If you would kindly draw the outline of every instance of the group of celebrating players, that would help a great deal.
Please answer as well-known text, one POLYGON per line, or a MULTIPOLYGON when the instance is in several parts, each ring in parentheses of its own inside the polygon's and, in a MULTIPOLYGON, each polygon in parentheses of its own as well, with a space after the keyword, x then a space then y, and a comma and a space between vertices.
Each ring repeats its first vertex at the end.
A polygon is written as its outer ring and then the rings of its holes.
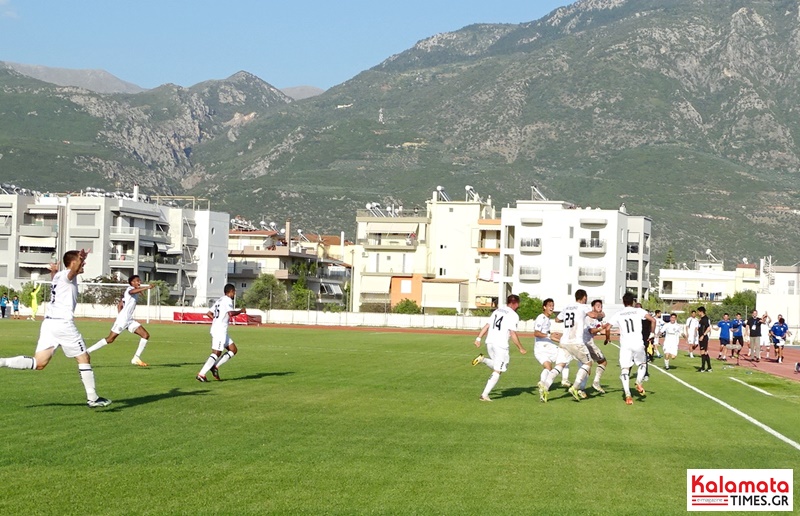
MULTIPOLYGON (((51 278, 51 296, 41 328, 34 356, 19 356, 0 359, 0 367, 24 370, 44 370, 59 346, 67 357, 76 359, 80 376, 86 392, 87 406, 91 408, 104 407, 111 404, 111 400, 97 395, 94 372, 91 365, 90 354, 113 342, 125 329, 140 337, 139 345, 131 361, 133 365, 144 367, 148 365, 141 358, 150 337, 146 329, 133 319, 139 294, 154 287, 142 285, 139 275, 132 275, 128 280, 129 284, 117 306, 118 314, 108 336, 87 349, 83 338, 74 323, 74 313, 78 296, 78 275, 83 273, 88 251, 81 249, 66 252, 63 257, 64 269, 59 271, 59 264, 50 264, 51 278)), ((220 380, 218 369, 237 353, 237 349, 227 332, 230 318, 245 312, 244 308, 235 310, 233 300, 237 292, 231 283, 224 286, 224 295, 218 299, 206 316, 212 319, 211 328, 212 352, 196 377, 197 381, 206 382, 206 373, 210 371, 216 380, 220 380)))

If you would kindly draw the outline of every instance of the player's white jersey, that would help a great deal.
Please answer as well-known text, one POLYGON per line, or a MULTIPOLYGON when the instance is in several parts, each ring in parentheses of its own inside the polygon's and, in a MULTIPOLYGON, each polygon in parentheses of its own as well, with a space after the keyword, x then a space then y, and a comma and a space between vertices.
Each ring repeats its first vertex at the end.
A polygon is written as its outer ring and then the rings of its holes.
POLYGON ((503 307, 494 311, 490 317, 488 333, 486 339, 486 343, 502 348, 508 348, 510 332, 517 330, 519 319, 518 314, 513 310, 507 307, 503 307))
POLYGON ((575 303, 567 306, 560 312, 558 318, 563 321, 564 327, 564 333, 560 342, 562 345, 567 344, 584 344, 584 330, 586 326, 586 314, 592 311, 591 306, 579 303, 575 303))
POLYGON ((694 317, 688 317, 686 324, 686 332, 688 337, 692 337, 693 335, 697 333, 698 329, 699 323, 698 319, 694 317))
POLYGON ((657 317, 654 316, 656 323, 654 333, 657 339, 663 332, 663 328, 666 323, 663 320, 661 314, 657 317))
POLYGON ((680 335, 682 331, 680 324, 671 322, 669 323, 665 323, 662 328, 662 332, 665 333, 664 345, 666 346, 672 344, 676 345, 679 343, 680 335))
POLYGON ((608 324, 619 327, 620 337, 620 345, 631 347, 643 347, 642 328, 642 321, 649 312, 641 308, 630 307, 626 307, 612 316, 607 321, 608 324))
MULTIPOLYGON (((552 322, 550 318, 543 313, 537 316, 534 323, 534 330, 545 334, 549 334, 552 322)), ((551 343, 552 341, 547 337, 541 338, 543 337, 535 337, 535 342, 544 342, 551 343)))
POLYGON ((55 274, 51 283, 51 299, 46 314, 47 318, 53 319, 72 320, 74 317, 74 312, 77 301, 78 290, 77 279, 77 275, 70 281, 68 277, 69 270, 65 269, 55 274))
POLYGON ((129 321, 133 320, 133 317, 138 301, 139 294, 130 294, 134 287, 129 285, 124 292, 122 301, 123 305, 117 317, 117 320, 124 321, 129 321))
POLYGON ((212 334, 223 334, 227 333, 230 318, 229 316, 229 312, 234 311, 233 300, 229 297, 223 294, 215 303, 211 309, 213 316, 210 332, 212 334))
POLYGON ((587 344, 594 342, 594 335, 591 330, 595 330, 603 324, 596 319, 588 317, 585 318, 584 337, 584 343, 587 344))

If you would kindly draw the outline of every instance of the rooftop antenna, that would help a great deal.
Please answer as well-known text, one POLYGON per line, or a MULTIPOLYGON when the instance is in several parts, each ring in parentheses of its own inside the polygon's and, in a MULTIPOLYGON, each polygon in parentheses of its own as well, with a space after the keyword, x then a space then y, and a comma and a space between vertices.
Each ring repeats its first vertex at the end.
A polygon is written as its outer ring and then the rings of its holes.
POLYGON ((447 202, 451 202, 449 195, 445 192, 444 187, 440 186, 437 186, 436 189, 438 196, 439 200, 447 202))
POLYGON ((548 198, 538 189, 536 185, 532 184, 531 187, 531 194, 532 200, 537 201, 548 201, 548 198))

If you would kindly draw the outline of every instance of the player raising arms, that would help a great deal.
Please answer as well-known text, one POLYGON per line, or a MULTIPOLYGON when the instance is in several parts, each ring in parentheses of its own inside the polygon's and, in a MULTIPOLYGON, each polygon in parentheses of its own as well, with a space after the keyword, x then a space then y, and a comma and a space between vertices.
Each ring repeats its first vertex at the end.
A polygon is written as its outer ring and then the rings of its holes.
POLYGON ((642 335, 642 322, 645 318, 655 328, 655 319, 645 309, 634 307, 634 295, 627 291, 622 298, 624 308, 609 318, 604 326, 606 334, 605 343, 609 343, 611 327, 615 326, 619 328, 620 336, 620 351, 619 356, 621 371, 620 379, 621 379, 625 395, 625 402, 628 406, 633 404, 629 381, 630 370, 633 364, 637 366, 636 388, 641 396, 645 396, 645 391, 642 385, 646 369, 646 357, 642 335))
POLYGON ((207 382, 206 373, 210 370, 215 379, 220 380, 218 369, 239 351, 228 335, 228 329, 230 318, 246 312, 245 308, 235 311, 233 301, 236 295, 235 285, 229 283, 224 286, 224 295, 217 300, 207 315, 212 321, 210 333, 212 341, 212 350, 211 354, 196 377, 199 382, 207 382))
POLYGON ((118 305, 118 315, 107 337, 99 341, 88 349, 87 353, 91 353, 115 341, 118 336, 126 329, 130 332, 140 336, 139 345, 135 354, 131 360, 131 364, 144 367, 149 366, 140 359, 150 337, 146 329, 138 322, 133 319, 134 314, 138 301, 138 294, 147 290, 154 288, 154 285, 142 286, 140 277, 137 275, 132 275, 128 281, 129 285, 124 292, 123 297, 118 305))
POLYGON ((34 357, 20 356, 9 358, 0 358, 0 367, 26 370, 42 370, 47 366, 55 351, 60 346, 67 357, 76 359, 80 376, 86 392, 87 405, 92 408, 108 406, 112 401, 98 396, 95 387, 95 379, 89 355, 86 351, 84 340, 74 324, 74 311, 76 306, 78 293, 77 276, 83 272, 87 254, 85 250, 65 252, 63 259, 65 269, 59 272, 57 263, 50 264, 52 277, 51 286, 51 298, 45 319, 41 324, 39 338, 34 357))
POLYGON ((473 367, 482 362, 493 371, 480 397, 480 401, 492 401, 489 397, 490 392, 498 382, 501 374, 507 370, 509 359, 509 338, 512 340, 521 354, 526 354, 526 350, 521 344, 516 333, 519 317, 516 312, 520 303, 519 296, 512 294, 507 297, 506 306, 496 309, 490 317, 490 321, 480 331, 475 340, 475 346, 480 348, 482 336, 486 335, 486 345, 489 358, 480 353, 472 362, 473 367))

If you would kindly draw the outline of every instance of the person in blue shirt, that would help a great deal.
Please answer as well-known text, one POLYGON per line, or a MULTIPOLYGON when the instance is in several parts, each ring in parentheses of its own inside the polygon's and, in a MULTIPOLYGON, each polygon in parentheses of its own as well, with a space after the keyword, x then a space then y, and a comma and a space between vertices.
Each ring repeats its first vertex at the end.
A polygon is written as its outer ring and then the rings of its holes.
POLYGON ((725 313, 723 316, 723 320, 719 321, 716 325, 720 332, 719 337, 720 347, 718 356, 718 360, 727 360, 727 351, 730 344, 731 334, 732 322, 729 318, 729 314, 725 313))
POLYGON ((739 359, 740 352, 744 346, 744 332, 745 322, 742 318, 741 313, 737 313, 732 322, 732 341, 730 347, 733 354, 733 358, 739 359))
POLYGON ((785 322, 785 319, 779 315, 778 320, 770 329, 769 333, 772 338, 773 343, 776 355, 776 363, 782 363, 783 359, 783 354, 786 338, 792 335, 788 330, 788 326, 785 322))
POLYGON ((13 310, 12 311, 12 318, 15 319, 20 319, 19 310, 19 300, 18 296, 15 295, 12 299, 11 301, 13 310))
POLYGON ((6 316, 6 311, 9 300, 6 293, 5 294, 4 292, 0 298, 0 318, 5 318, 6 316))

